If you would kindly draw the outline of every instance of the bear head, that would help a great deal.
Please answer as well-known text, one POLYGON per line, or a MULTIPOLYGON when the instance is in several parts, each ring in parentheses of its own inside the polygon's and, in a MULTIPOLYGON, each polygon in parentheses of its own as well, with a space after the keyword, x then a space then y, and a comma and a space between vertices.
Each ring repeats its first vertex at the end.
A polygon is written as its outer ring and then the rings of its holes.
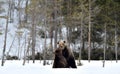
POLYGON ((57 44, 59 49, 64 50, 67 45, 66 41, 62 40, 60 41, 58 41, 57 44))

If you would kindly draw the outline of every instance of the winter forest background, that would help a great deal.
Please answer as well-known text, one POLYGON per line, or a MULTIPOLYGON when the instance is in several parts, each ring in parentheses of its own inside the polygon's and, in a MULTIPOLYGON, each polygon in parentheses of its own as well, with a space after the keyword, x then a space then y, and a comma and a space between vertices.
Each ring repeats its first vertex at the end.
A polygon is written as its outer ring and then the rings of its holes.
POLYGON ((75 57, 76 60, 79 60, 79 63, 81 63, 81 60, 88 60, 90 63, 90 60, 103 60, 103 65, 104 67, 105 60, 117 60, 115 61, 120 60, 120 0, 0 0, 0 58, 2 61, 1 65, 3 66, 5 60, 19 60, 23 59, 24 61, 23 63, 24 65, 26 60, 33 60, 33 64, 36 60, 44 60, 43 64, 46 65, 47 63, 46 59, 47 60, 53 60, 53 52, 54 50, 57 46, 57 41, 62 40, 66 40, 68 44, 73 50, 75 57))

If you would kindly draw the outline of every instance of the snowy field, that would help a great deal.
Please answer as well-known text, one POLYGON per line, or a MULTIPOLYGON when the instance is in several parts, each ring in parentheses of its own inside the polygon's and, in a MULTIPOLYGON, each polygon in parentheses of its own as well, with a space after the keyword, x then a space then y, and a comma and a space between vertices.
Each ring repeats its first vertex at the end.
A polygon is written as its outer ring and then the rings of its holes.
POLYGON ((102 61, 91 61, 90 63, 87 61, 82 61, 83 66, 82 64, 82 66, 76 66, 79 68, 75 69, 69 68, 70 69, 66 68, 68 69, 64 68, 66 69, 54 69, 53 70, 52 65, 48 65, 44 66, 42 65, 43 63, 41 62, 40 64, 40 61, 36 61, 34 65, 31 60, 30 62, 25 64, 25 66, 22 65, 23 61, 6 61, 4 66, 2 66, 4 67, 0 66, 0 74, 120 74, 120 62, 119 60, 117 64, 115 61, 107 61, 105 62, 105 66, 103 69, 102 65, 103 65, 102 61))

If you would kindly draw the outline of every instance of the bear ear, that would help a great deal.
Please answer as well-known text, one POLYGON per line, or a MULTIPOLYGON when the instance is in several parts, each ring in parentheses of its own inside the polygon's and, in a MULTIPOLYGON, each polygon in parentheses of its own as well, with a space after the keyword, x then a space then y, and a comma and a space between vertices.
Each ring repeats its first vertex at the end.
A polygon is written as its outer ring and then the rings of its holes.
POLYGON ((59 41, 56 43, 59 44, 59 41))
POLYGON ((66 41, 62 41, 65 43, 66 43, 66 41))

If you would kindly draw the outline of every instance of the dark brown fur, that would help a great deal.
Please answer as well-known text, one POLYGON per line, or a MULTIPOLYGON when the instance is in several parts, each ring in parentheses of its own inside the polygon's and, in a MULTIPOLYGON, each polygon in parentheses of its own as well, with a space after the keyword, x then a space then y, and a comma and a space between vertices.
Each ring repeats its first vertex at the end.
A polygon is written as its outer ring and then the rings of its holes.
POLYGON ((66 60, 62 54, 62 50, 58 48, 58 49, 55 50, 55 57, 54 61, 53 68, 67 68, 68 66, 67 61, 66 60))
POLYGON ((55 57, 54 61, 53 68, 77 68, 74 57, 74 55, 71 49, 67 47, 66 41, 60 41, 56 44, 58 44, 58 47, 55 52, 55 57))
POLYGON ((68 65, 68 67, 75 68, 77 68, 75 61, 74 55, 71 49, 66 46, 62 51, 63 56, 66 58, 68 65))

